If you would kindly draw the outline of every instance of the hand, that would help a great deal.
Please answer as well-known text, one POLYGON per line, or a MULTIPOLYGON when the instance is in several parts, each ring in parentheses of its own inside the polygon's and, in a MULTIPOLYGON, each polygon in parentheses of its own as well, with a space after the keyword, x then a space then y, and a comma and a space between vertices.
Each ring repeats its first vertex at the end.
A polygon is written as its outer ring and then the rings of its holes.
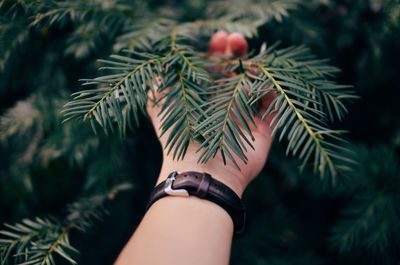
MULTIPOLYGON (((256 127, 251 126, 252 132, 255 139, 253 143, 255 150, 249 148, 247 153, 248 163, 244 164, 239 158, 237 161, 240 167, 240 172, 237 168, 231 161, 227 161, 227 165, 224 165, 221 155, 217 154, 215 158, 211 159, 206 164, 201 164, 197 163, 199 155, 197 151, 200 145, 196 142, 191 142, 183 160, 173 160, 171 155, 167 156, 164 148, 168 137, 168 132, 160 138, 161 133, 160 128, 161 124, 160 117, 156 117, 160 110, 160 106, 153 103, 153 101, 149 100, 147 110, 160 141, 163 149, 163 163, 159 178, 157 183, 162 182, 170 172, 175 171, 183 172, 184 171, 193 171, 206 172, 232 189, 240 196, 241 196, 247 186, 261 171, 266 161, 272 142, 271 130, 268 121, 263 121, 258 117, 254 117, 256 127)), ((248 48, 247 42, 241 34, 237 33, 233 33, 229 35, 225 32, 221 31, 214 34, 209 45, 209 53, 214 56, 223 55, 232 57, 238 57, 246 55, 248 48)), ((261 107, 266 108, 272 100, 271 98, 263 98, 261 107)))

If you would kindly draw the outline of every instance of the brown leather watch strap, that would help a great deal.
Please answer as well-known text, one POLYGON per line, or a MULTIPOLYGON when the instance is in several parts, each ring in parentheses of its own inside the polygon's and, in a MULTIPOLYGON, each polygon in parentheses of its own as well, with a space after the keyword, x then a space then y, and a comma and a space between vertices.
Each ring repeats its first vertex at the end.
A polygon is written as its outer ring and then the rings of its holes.
POLYGON ((147 207, 148 208, 159 199, 169 195, 172 196, 194 196, 211 201, 215 203, 227 211, 233 220, 235 237, 241 234, 244 232, 245 222, 245 209, 239 196, 230 188, 221 182, 213 178, 209 174, 191 171, 190 171, 180 173, 176 172, 172 172, 167 179, 155 187, 150 197, 147 207))

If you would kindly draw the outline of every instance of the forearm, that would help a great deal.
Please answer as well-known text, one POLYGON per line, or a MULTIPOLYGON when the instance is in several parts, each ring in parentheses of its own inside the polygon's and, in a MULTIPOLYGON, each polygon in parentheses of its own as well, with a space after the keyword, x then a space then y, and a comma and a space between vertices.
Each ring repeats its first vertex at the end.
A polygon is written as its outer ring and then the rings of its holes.
MULTIPOLYGON (((192 196, 188 197, 174 197, 168 196, 157 201, 150 207, 136 231, 120 255, 116 263, 117 265, 134 264, 166 264, 185 265, 190 264, 194 265, 199 264, 206 265, 216 264, 220 265, 229 263, 230 251, 233 232, 233 223, 231 218, 226 211, 219 206, 209 201, 192 196)), ((167 176, 161 175, 162 180, 167 176)))

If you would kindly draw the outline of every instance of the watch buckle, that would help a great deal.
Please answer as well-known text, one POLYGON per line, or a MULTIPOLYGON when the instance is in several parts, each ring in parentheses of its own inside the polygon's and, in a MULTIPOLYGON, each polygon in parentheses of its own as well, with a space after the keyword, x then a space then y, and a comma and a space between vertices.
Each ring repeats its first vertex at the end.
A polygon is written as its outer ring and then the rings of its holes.
POLYGON ((177 171, 173 171, 168 177, 165 182, 166 188, 165 186, 164 192, 169 195, 172 196, 177 196, 188 197, 189 195, 188 191, 184 189, 174 189, 173 190, 172 185, 175 180, 175 176, 179 173, 177 171))

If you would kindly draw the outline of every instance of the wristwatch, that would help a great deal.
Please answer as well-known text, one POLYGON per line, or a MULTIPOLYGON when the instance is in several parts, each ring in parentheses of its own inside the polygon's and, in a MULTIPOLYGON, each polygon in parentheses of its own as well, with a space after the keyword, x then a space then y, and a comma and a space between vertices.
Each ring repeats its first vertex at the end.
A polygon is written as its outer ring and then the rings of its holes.
POLYGON ((244 233, 245 223, 245 209, 239 196, 230 188, 221 182, 213 178, 207 173, 203 173, 191 171, 180 173, 175 171, 170 173, 166 180, 156 186, 151 194, 147 207, 147 209, 155 202, 160 199, 167 196, 179 196, 183 197, 194 196, 211 201, 226 210, 233 220, 235 237, 239 236, 244 233))

